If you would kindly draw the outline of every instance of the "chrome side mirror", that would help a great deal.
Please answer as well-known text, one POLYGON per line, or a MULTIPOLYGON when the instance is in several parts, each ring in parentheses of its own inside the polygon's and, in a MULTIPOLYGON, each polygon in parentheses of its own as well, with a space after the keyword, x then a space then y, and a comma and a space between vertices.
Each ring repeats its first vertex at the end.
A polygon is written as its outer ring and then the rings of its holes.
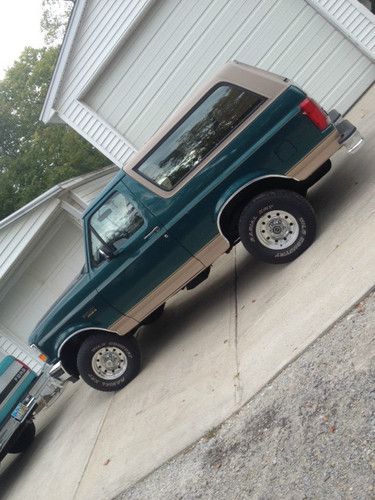
POLYGON ((106 260, 110 260, 113 258, 114 254, 110 249, 109 247, 100 247, 98 251, 101 257, 102 257, 106 260))

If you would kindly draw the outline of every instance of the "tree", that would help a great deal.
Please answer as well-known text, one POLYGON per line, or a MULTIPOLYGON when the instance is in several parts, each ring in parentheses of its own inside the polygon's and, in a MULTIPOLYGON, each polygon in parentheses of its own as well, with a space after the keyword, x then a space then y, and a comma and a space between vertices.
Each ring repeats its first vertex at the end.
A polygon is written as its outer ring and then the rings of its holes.
POLYGON ((66 0, 43 0, 42 5, 42 17, 40 25, 43 33, 44 31, 44 41, 47 46, 57 45, 61 44, 66 28, 73 3, 66 0))
POLYGON ((66 125, 45 125, 39 121, 39 117, 59 50, 55 47, 36 49, 27 47, 16 62, 7 72, 4 79, 0 83, 0 220, 55 184, 71 177, 97 169, 108 164, 108 160, 91 145, 66 125))

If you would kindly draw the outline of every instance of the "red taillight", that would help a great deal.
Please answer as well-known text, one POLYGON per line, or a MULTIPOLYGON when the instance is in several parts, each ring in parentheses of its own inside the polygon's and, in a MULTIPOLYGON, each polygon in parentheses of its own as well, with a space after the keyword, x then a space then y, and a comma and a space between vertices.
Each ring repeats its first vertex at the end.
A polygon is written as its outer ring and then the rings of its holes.
POLYGON ((311 99, 307 98, 301 102, 299 106, 303 114, 304 114, 322 131, 326 129, 329 125, 328 121, 327 116, 317 103, 311 99))

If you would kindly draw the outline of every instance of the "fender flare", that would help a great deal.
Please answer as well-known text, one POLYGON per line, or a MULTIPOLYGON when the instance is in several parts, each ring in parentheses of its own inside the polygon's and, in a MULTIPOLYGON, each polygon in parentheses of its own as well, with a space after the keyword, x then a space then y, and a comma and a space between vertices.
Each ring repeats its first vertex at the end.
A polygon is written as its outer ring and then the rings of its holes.
POLYGON ((64 339, 57 348, 57 359, 61 364, 64 370, 70 375, 74 377, 79 377, 78 367, 76 362, 79 349, 86 336, 94 333, 103 332, 117 334, 116 332, 106 328, 101 328, 94 325, 81 325, 69 329, 70 332, 64 339))
POLYGON ((109 333, 113 333, 118 335, 118 333, 114 331, 107 328, 103 328, 97 327, 93 325, 88 325, 83 327, 79 327, 67 336, 59 346, 57 350, 57 354, 58 358, 60 358, 62 349, 63 349, 65 345, 75 337, 80 334, 85 332, 89 333, 90 332, 99 332, 101 331, 109 333))
POLYGON ((249 192, 249 198, 265 190, 281 188, 286 188, 293 189, 297 191, 303 191, 304 187, 298 179, 284 175, 270 174, 246 180, 246 178, 239 181, 223 194, 217 203, 215 211, 216 217, 216 221, 220 234, 231 244, 233 243, 228 236, 228 232, 224 226, 225 213, 231 209, 241 197, 244 192, 249 192))

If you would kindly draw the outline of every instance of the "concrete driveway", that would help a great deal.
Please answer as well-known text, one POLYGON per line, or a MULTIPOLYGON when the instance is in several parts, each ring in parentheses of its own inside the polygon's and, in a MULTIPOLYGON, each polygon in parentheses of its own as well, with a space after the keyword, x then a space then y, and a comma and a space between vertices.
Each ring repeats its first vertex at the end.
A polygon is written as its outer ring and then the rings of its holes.
POLYGON ((192 292, 183 291, 168 303, 164 316, 155 324, 145 328, 139 337, 144 360, 142 373, 124 390, 115 394, 99 393, 80 383, 70 386, 53 407, 40 415, 37 422, 40 432, 32 448, 24 456, 9 457, 2 463, 0 481, 2 498, 12 499, 29 498, 31 494, 34 499, 109 499, 181 451, 237 410, 347 310, 374 286, 375 277, 375 114, 370 112, 373 96, 370 92, 353 110, 351 119, 357 123, 367 140, 366 145, 353 157, 341 151, 335 156, 333 171, 311 191, 310 198, 317 212, 319 232, 315 244, 296 261, 288 265, 276 266, 256 263, 239 245, 230 255, 223 256, 216 264, 209 279, 192 292))

